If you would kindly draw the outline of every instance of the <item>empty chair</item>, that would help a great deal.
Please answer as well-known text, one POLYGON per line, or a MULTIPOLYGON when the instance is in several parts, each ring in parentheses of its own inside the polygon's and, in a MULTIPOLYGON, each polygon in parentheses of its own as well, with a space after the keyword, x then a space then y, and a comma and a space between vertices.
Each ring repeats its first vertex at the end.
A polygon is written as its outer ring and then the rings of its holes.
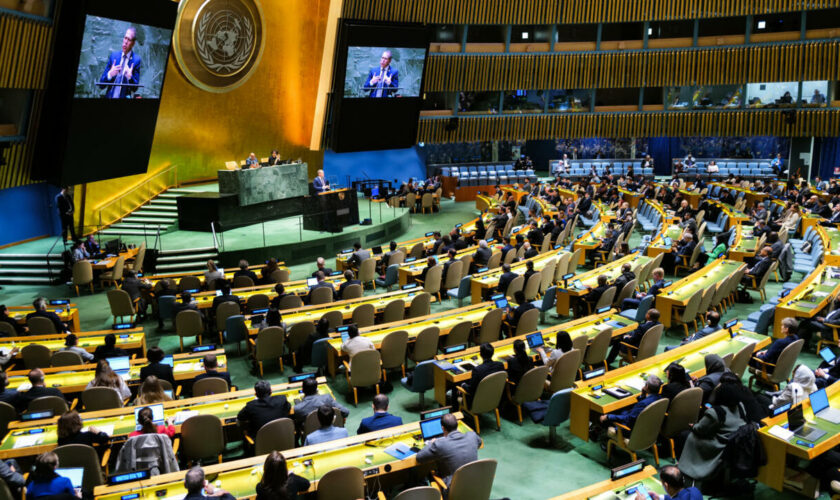
POLYGON ((571 406, 570 402, 571 388, 566 388, 553 393, 549 401, 547 410, 541 425, 549 426, 549 443, 553 446, 556 440, 556 427, 569 419, 571 406))
POLYGON ((382 373, 380 368, 381 364, 381 356, 379 352, 374 350, 369 350, 356 353, 350 360, 350 362, 344 361, 346 375, 348 384, 352 390, 353 394, 354 405, 358 405, 358 387, 364 387, 375 386, 376 393, 379 394, 379 385, 382 373))
POLYGON ((550 286, 545 292, 542 298, 532 301, 532 305, 534 305, 539 312, 539 320, 541 323, 545 323, 545 313, 555 309, 557 288, 556 286, 550 286))
POLYGON ((374 283, 378 286, 383 287, 390 291, 393 286, 398 284, 398 280, 399 264, 390 264, 386 269, 384 278, 376 278, 374 283))
POLYGON ((409 357, 413 362, 418 363, 432 359, 437 353, 439 341, 440 331, 439 327, 435 325, 431 325, 420 332, 415 340, 413 349, 409 357))
POLYGON ((197 291, 201 290, 202 286, 201 279, 196 276, 184 276, 179 280, 178 285, 178 290, 181 292, 189 291, 193 293, 197 291))
POLYGON ((372 257, 363 260, 359 266, 359 271, 358 278, 361 282, 363 287, 370 283, 372 289, 376 288, 376 259, 372 257))
POLYGON ((363 328, 371 326, 374 324, 375 312, 375 306, 372 304, 366 303, 368 304, 362 304, 358 306, 353 310, 351 322, 359 328, 363 328))
POLYGON ((441 500, 441 493, 436 488, 429 486, 421 486, 408 489, 403 491, 396 496, 393 500, 441 500))
POLYGON ((119 256, 112 270, 102 273, 99 277, 100 281, 100 285, 104 288, 105 282, 112 283, 116 287, 121 280, 122 282, 125 260, 124 256, 119 256))
POLYGON ((237 314, 228 317, 225 323, 223 339, 226 342, 235 342, 237 345, 237 350, 241 355, 241 342, 249 340, 249 334, 248 329, 245 323, 245 316, 237 314))
POLYGON ((77 296, 79 296, 79 286, 83 286, 88 285, 92 294, 94 293, 93 276, 93 272, 91 262, 87 260, 81 260, 73 263, 72 274, 72 283, 75 288, 77 296))
POLYGON ((41 368, 46 368, 50 366, 52 356, 52 352, 47 346, 40 344, 30 344, 23 347, 20 352, 23 359, 26 369, 41 368))
POLYGON ((403 377, 405 377, 405 362, 407 350, 408 332, 404 330, 399 330, 390 333, 383 339, 380 347, 381 355, 381 361, 382 379, 387 381, 387 371, 399 368, 403 377))
POLYGON ((441 288, 445 291, 448 298, 452 298, 449 292, 458 288, 461 280, 463 262, 459 261, 456 261, 448 265, 445 280, 441 288))
POLYGON ((441 288, 441 282, 443 267, 441 264, 437 264, 426 272, 425 280, 423 283, 423 287, 424 291, 433 296, 436 296, 439 302, 441 300, 441 296, 440 292, 441 288))
POLYGON ((180 452, 182 457, 189 460, 195 460, 212 457, 217 458, 220 464, 222 460, 222 454, 225 448, 225 443, 221 419, 217 416, 209 414, 201 414, 190 417, 181 424, 180 452))
POLYGON ((297 355, 299 351, 305 344, 308 338, 315 330, 314 324, 310 321, 303 321, 292 325, 289 330, 286 340, 288 350, 292 355, 293 361, 293 365, 297 366, 297 355))
POLYGON ((406 389, 419 395, 419 405, 422 410, 425 406, 425 400, 424 398, 425 392, 434 388, 434 360, 428 360, 422 361, 415 366, 412 377, 403 377, 400 382, 406 389))
POLYGON ((452 327, 447 335, 446 335, 443 347, 448 347, 468 343, 470 334, 472 330, 472 322, 468 320, 458 322, 452 327))
POLYGON ((595 336, 595 337, 589 345, 584 356, 583 363, 591 369, 596 365, 602 365, 606 368, 608 368, 606 360, 610 346, 613 330, 612 328, 606 328, 595 336))
POLYGON ((505 310, 496 308, 487 312, 482 320, 480 328, 475 343, 477 344, 490 343, 499 340, 503 314, 505 310))
MULTIPOLYGON (((496 460, 490 459, 484 459, 468 463, 457 469, 453 474, 449 485, 447 497, 452 500, 489 500, 497 466, 496 460)), ((445 489, 446 485, 440 478, 433 477, 436 485, 441 488, 445 489)))
POLYGON ((415 318, 425 316, 430 313, 431 294, 423 292, 417 295, 412 299, 408 315, 409 318, 415 318))
POLYGON ((500 431, 500 426, 501 422, 498 407, 505 388, 507 372, 496 372, 487 376, 480 381, 471 402, 468 394, 464 388, 460 386, 455 386, 463 398, 461 408, 463 412, 473 417, 476 432, 480 434, 480 425, 478 415, 489 412, 495 412, 497 427, 500 431))
POLYGON ((519 321, 516 326, 515 335, 519 336, 534 332, 536 331, 540 313, 538 309, 529 309, 521 315, 519 321))
POLYGON ((754 346, 751 344, 747 344, 738 351, 733 357, 728 367, 731 372, 741 379, 748 365, 754 350, 754 346))
POLYGON ((335 329, 343 324, 344 319, 342 310, 332 310, 326 312, 322 315, 321 319, 326 319, 329 325, 330 329, 335 329))
POLYGON ((204 330, 201 314, 197 311, 193 310, 183 310, 178 313, 175 319, 175 328, 180 341, 180 349, 183 353, 183 341, 184 337, 196 337, 199 344, 201 343, 201 337, 204 330))
POLYGON ((215 313, 216 319, 216 328, 219 334, 220 343, 224 344, 223 333, 226 327, 226 322, 229 317, 240 314, 240 304, 233 302, 224 302, 217 305, 215 313))
MULTIPOLYGON (((471 278, 469 275, 460 278, 459 284, 457 288, 447 289, 447 296, 450 298, 454 298, 458 300, 458 305, 460 308, 463 304, 463 300, 470 297, 471 278)), ((449 281, 449 274, 447 277, 447 281, 449 281)))
POLYGON ((404 319, 405 311, 405 302, 401 299, 396 299, 387 303, 383 311, 383 323, 389 323, 397 321, 401 321, 404 319))

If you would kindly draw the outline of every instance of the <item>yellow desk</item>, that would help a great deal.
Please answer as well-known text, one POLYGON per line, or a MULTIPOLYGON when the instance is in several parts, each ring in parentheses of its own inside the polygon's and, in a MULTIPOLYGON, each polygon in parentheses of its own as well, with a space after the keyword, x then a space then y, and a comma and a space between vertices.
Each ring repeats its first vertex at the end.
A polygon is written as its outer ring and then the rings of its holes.
MULTIPOLYGON (((161 280, 166 279, 173 281, 176 285, 181 278, 189 276, 199 277, 203 279, 205 271, 200 271, 177 273, 167 273, 145 276, 144 279, 148 280, 154 285, 161 280)), ((224 271, 224 278, 232 282, 235 273, 239 271, 238 267, 224 271)), ((265 263, 256 265, 251 265, 248 269, 258 274, 260 270, 266 267, 265 263)), ((278 262, 278 269, 288 270, 288 268, 282 265, 285 263, 284 262, 278 262)), ((210 285, 204 282, 204 286, 208 286, 210 285)))
MULTIPOLYGON (((630 263, 633 269, 637 274, 640 267, 650 262, 651 258, 646 256, 640 256, 637 252, 618 259, 587 272, 577 275, 573 278, 569 279, 568 288, 561 284, 557 287, 556 296, 556 311, 558 315, 565 316, 569 316, 573 298, 576 300, 588 294, 588 288, 577 289, 573 287, 572 283, 577 280, 581 281, 582 285, 597 287, 597 280, 600 275, 606 275, 610 283, 614 282, 621 274, 621 269, 624 264, 630 263)), ((618 289, 616 293, 621 292, 618 289)))
POLYGON ((139 251, 139 247, 136 247, 119 253, 118 255, 96 260, 90 260, 92 269, 100 271, 105 271, 113 268, 120 257, 124 257, 125 262, 135 257, 139 251))
POLYGON ((840 278, 830 278, 829 273, 840 273, 840 268, 822 264, 807 276, 785 297, 777 304, 774 316, 774 324, 773 333, 774 337, 781 337, 781 323, 783 319, 788 317, 801 318, 812 318, 828 305, 840 292, 840 278))
POLYGON ((615 481, 607 480, 555 497, 550 500, 579 500, 583 499, 592 500, 612 500, 615 498, 624 498, 627 490, 639 484, 643 484, 649 492, 657 493, 661 498, 665 493, 661 483, 653 478, 657 473, 656 469, 652 466, 648 465, 641 471, 619 479, 615 481))
POLYGON ((828 243, 825 247, 824 263, 830 265, 835 266, 840 265, 840 230, 836 227, 832 227, 816 226, 816 230, 820 233, 823 241, 828 243))
POLYGON ((679 362, 693 377, 699 377, 705 374, 705 364, 704 359, 707 354, 717 354, 722 357, 729 354, 735 354, 748 344, 753 344, 754 353, 770 343, 769 337, 742 330, 737 326, 732 330, 739 335, 734 338, 730 337, 728 330, 723 330, 656 356, 609 371, 605 375, 588 380, 577 382, 577 387, 571 395, 570 432, 586 442, 589 438, 589 423, 590 412, 601 414, 616 412, 637 402, 636 397, 641 391, 645 378, 649 375, 656 375, 663 381, 668 380, 665 371, 672 362, 679 362), (633 395, 618 400, 600 390, 593 392, 590 388, 597 385, 603 388, 622 387, 633 395))
MULTIPOLYGON (((104 345, 104 337, 109 334, 114 334, 120 347, 128 351, 135 350, 140 350, 145 358, 146 349, 145 336, 142 326, 124 330, 105 330, 76 333, 78 340, 77 346, 83 348, 90 353, 94 352, 97 346, 104 345)), ((39 344, 47 347, 54 352, 61 350, 65 347, 66 334, 51 334, 47 335, 23 336, 17 337, 0 337, 0 349, 22 348, 30 344, 39 344)), ((14 359, 23 359, 20 351, 14 359)))
MULTIPOLYGON (((613 338, 623 335, 635 329, 639 324, 619 315, 615 309, 604 313, 590 316, 541 330, 545 345, 551 348, 555 347, 556 333, 562 330, 567 331, 572 339, 582 335, 586 336, 591 340, 605 328, 613 327, 613 338)), ((475 346, 469 349, 455 353, 435 356, 436 361, 434 369, 435 399, 442 405, 446 405, 446 393, 453 386, 470 379, 473 366, 482 363, 479 354, 480 346, 475 346)), ((494 359, 506 363, 506 359, 513 355, 513 342, 518 339, 523 341, 527 336, 523 335, 493 342, 494 350, 494 359)))
MULTIPOLYGON (((404 262, 398 266, 398 280, 399 286, 403 286, 416 280, 428 266, 427 261, 427 257, 420 258, 410 262, 404 262)), ((478 249, 478 245, 474 245, 461 250, 456 253, 456 260, 468 255, 473 255, 478 249)), ((434 256, 438 264, 442 264, 449 260, 448 254, 439 254, 434 256)), ((504 245, 498 244, 492 244, 487 246, 494 253, 501 251, 504 245)))
MULTIPOLYGON (((45 368, 41 370, 45 373, 45 386, 57 388, 63 393, 75 393, 83 391, 89 382, 95 378, 95 364, 85 364, 81 365, 45 368)), ((219 364, 218 371, 227 371, 226 357, 223 349, 218 349, 213 351, 194 353, 175 354, 173 372, 176 381, 192 380, 196 376, 204 372, 202 358, 207 354, 216 354, 219 364)), ((30 385, 28 378, 29 370, 8 372, 8 387, 21 391, 29 389, 30 385)), ((125 382, 130 385, 136 385, 142 382, 139 378, 140 369, 149 362, 145 359, 131 360, 130 376, 125 382)))
MULTIPOLYGON (((803 414, 809 426, 824 430, 826 434, 813 442, 813 448, 795 443, 802 438, 794 436, 788 441, 770 434, 770 430, 775 426, 779 426, 788 423, 787 414, 782 414, 776 417, 769 417, 761 421, 766 425, 759 430, 759 435, 767 455, 767 464, 759 469, 757 479, 778 491, 783 491, 787 457, 788 453, 800 459, 811 460, 840 444, 840 424, 833 424, 827 421, 814 417, 809 400, 807 397, 801 404, 803 408, 803 414)), ((840 384, 836 383, 825 388, 829 398, 830 406, 837 408, 840 403, 840 384)))
POLYGON ((728 259, 743 262, 748 258, 752 258, 756 256, 758 250, 757 245, 760 238, 752 236, 753 226, 744 224, 738 224, 735 229, 736 233, 734 242, 728 251, 728 259))
MULTIPOLYGON (((473 305, 483 301, 485 292, 495 289, 498 285, 499 279, 503 273, 502 266, 498 268, 486 271, 482 273, 476 273, 471 279, 471 298, 473 305)), ((551 250, 531 258, 511 265, 511 271, 518 274, 524 274, 527 261, 533 261, 535 271, 540 271, 553 259, 556 263, 557 258, 567 252, 560 250, 551 250)))
POLYGON ((641 194, 628 190, 629 189, 619 187, 618 190, 622 197, 623 201, 628 202, 631 208, 636 208, 639 204, 641 200, 641 194))
POLYGON ((598 221, 594 226, 575 239, 573 245, 573 250, 581 249, 580 259, 578 263, 573 263, 579 267, 585 265, 586 261, 587 252, 591 252, 600 247, 600 239, 605 236, 607 227, 603 221, 598 221))
POLYGON ((656 297, 656 308, 660 313, 660 322, 668 329, 672 324, 672 307, 685 307, 691 296, 699 290, 712 286, 717 286, 727 277, 746 266, 741 262, 729 260, 716 259, 704 267, 692 274, 680 280, 661 290, 656 297))
MULTIPOLYGON (((73 303, 65 305, 47 305, 47 311, 56 313, 62 322, 66 324, 71 332, 80 332, 80 326, 79 311, 77 306, 73 303)), ((26 316, 31 313, 35 312, 34 308, 31 306, 7 306, 7 314, 21 324, 26 326, 26 316)))
MULTIPOLYGON (((283 451, 289 470, 311 482, 310 492, 316 491, 318 482, 326 473, 340 467, 351 466, 361 468, 370 482, 382 476, 418 467, 414 455, 399 460, 385 452, 386 448, 398 443, 423 448, 424 444, 419 438, 419 421, 400 426, 314 445, 283 451), (303 464, 311 460, 311 466, 303 464)), ((221 483, 220 487, 230 492, 235 498, 254 497, 256 484, 261 480, 266 454, 226 463, 211 465, 204 467, 206 477, 211 481, 221 483)), ((186 494, 183 484, 186 470, 153 477, 144 481, 113 486, 99 486, 93 491, 97 500, 120 500, 125 494, 134 493, 139 495, 137 500, 158 500, 162 498, 183 498, 186 494)), ((470 428, 460 420, 458 429, 466 433, 470 428)), ((431 468, 432 463, 421 467, 431 468)))
MULTIPOLYGON (((57 445, 57 417, 52 418, 28 422, 12 422, 9 426, 9 432, 0 443, 0 459, 35 455, 54 449, 57 445), (28 438, 32 430, 39 430, 37 442, 25 445, 19 441, 21 437, 28 438)), ((247 403, 255 398, 253 388, 225 393, 175 400, 163 403, 165 416, 175 422, 179 422, 178 413, 186 410, 218 416, 225 425, 234 425, 239 412, 247 403)), ((134 413, 138 405, 92 412, 80 413, 85 427, 93 426, 110 435, 113 443, 124 439, 137 428, 134 413)), ((301 382, 272 385, 272 395, 284 395, 293 407, 294 401, 301 398, 301 382)), ((319 393, 332 395, 325 379, 320 378, 318 389, 319 393)), ((180 432, 180 424, 176 424, 176 432, 180 432)))

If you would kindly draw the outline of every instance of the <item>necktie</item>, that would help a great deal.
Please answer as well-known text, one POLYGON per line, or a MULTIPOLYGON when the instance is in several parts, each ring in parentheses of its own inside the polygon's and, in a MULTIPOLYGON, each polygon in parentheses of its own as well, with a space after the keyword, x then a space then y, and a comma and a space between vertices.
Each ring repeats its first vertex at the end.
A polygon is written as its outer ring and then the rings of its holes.
POLYGON ((382 69, 381 68, 379 77, 379 81, 377 85, 376 97, 382 97, 383 92, 384 78, 384 70, 382 69))
POLYGON ((126 62, 126 54, 123 54, 121 58, 120 67, 121 68, 116 80, 115 79, 115 84, 112 91, 112 98, 119 98, 121 93, 121 87, 120 85, 123 81, 123 76, 124 66, 126 62))

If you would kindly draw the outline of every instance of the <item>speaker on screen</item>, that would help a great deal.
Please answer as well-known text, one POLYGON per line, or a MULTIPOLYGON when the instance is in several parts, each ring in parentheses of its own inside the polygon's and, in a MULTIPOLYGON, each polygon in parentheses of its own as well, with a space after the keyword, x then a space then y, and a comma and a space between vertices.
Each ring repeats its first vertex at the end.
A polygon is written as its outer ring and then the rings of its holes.
POLYGON ((66 184, 84 183, 145 172, 148 165, 177 11, 177 3, 166 0, 64 0, 56 13, 57 27, 51 73, 37 137, 34 174, 36 178, 66 184))
POLYGON ((334 151, 339 152, 407 148, 415 143, 420 109, 422 104, 424 73, 428 54, 429 32, 427 27, 415 24, 371 23, 344 20, 341 25, 334 67, 331 134, 329 141, 334 151))

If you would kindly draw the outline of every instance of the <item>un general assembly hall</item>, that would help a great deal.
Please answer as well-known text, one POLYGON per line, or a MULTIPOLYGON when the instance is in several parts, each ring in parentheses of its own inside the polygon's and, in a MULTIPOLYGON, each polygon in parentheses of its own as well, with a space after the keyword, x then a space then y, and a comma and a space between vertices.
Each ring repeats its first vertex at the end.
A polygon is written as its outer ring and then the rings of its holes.
POLYGON ((0 0, 0 500, 569 500, 840 499, 840 0, 0 0))

